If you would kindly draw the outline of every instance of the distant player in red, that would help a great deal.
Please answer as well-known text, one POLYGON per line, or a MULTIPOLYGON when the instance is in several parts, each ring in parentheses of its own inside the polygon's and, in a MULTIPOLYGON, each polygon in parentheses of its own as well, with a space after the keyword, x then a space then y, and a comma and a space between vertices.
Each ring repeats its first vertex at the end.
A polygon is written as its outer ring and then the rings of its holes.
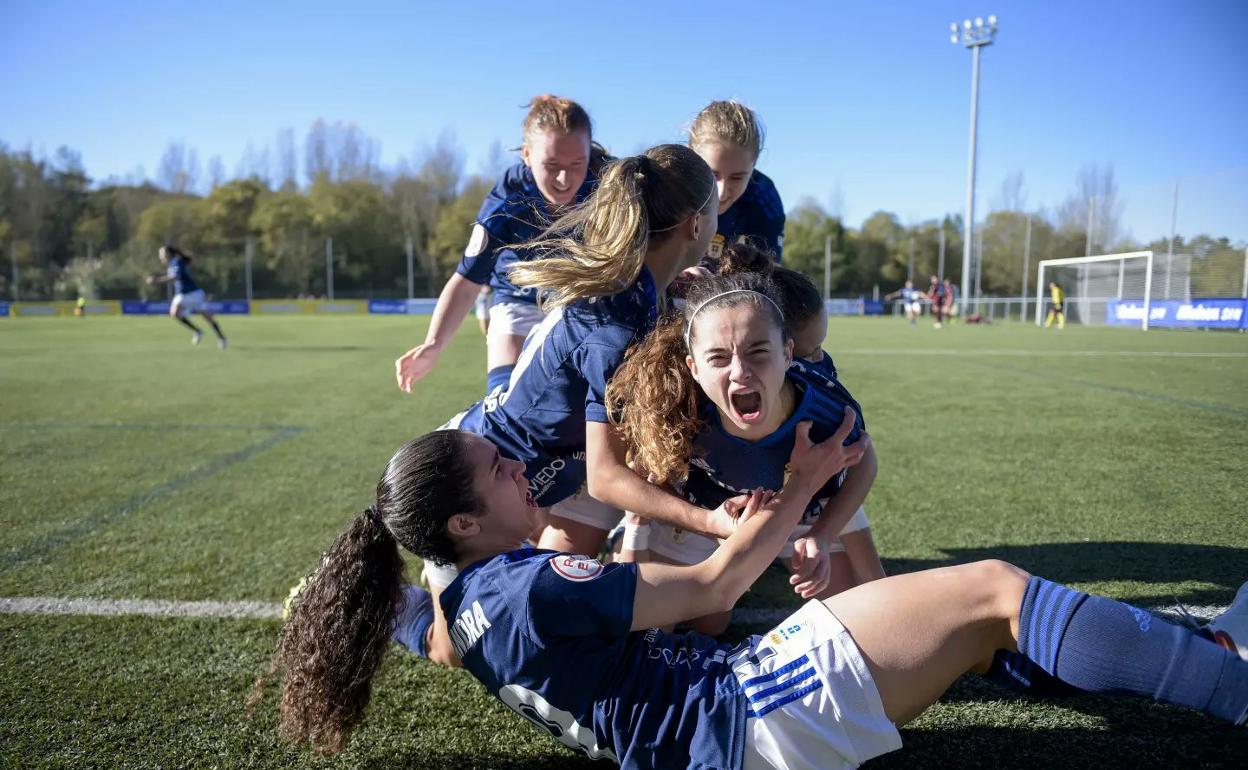
POLYGON ((937 275, 933 274, 930 278, 930 286, 927 295, 927 297, 931 304, 931 310, 935 328, 941 328, 942 324, 942 315, 946 301, 946 292, 945 285, 937 275))

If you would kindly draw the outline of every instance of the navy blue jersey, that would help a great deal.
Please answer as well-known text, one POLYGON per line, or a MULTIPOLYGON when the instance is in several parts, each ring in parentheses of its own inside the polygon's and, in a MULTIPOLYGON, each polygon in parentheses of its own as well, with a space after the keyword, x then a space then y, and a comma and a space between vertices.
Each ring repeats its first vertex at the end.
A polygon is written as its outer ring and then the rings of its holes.
MULTIPOLYGON (((827 378, 812 365, 798 359, 785 375, 796 389, 798 401, 792 415, 773 433, 756 441, 739 438, 724 431, 717 408, 708 402, 702 411, 708 426, 695 437, 688 479, 682 485, 685 497, 698 506, 715 509, 727 499, 760 487, 775 491, 783 487, 795 439, 795 428, 800 421, 811 420, 810 439, 816 443, 830 437, 841 425, 844 406, 851 406, 858 415, 855 427, 845 443, 853 443, 865 429, 860 406, 838 380, 827 378)), ((810 501, 801 523, 810 524, 817 518, 827 500, 838 491, 846 474, 842 471, 827 482, 810 501)))
POLYGON ((658 316, 658 297, 651 273, 643 267, 637 281, 628 289, 614 295, 578 301, 549 313, 527 338, 508 385, 493 392, 449 425, 474 432, 492 441, 505 456, 525 462, 532 495, 539 505, 550 506, 575 493, 585 481, 585 422, 608 422, 604 391, 631 344, 651 330, 658 316))
POLYGON ((167 262, 167 276, 173 281, 175 294, 186 294, 196 291, 200 288, 190 276, 187 260, 179 256, 174 256, 167 262))
POLYGON ((660 631, 630 632, 638 569, 635 564, 604 564, 585 557, 527 548, 486 559, 466 568, 441 596, 453 644, 466 669, 505 705, 549 732, 562 744, 593 758, 608 758, 627 768, 740 768, 745 738, 746 700, 727 661, 735 649, 698 634, 670 634, 660 631))
POLYGON ((920 291, 916 289, 906 289, 904 288, 900 290, 900 296, 904 303, 910 303, 922 301, 925 295, 920 291))
POLYGON ((811 361, 807 359, 800 359, 800 363, 805 367, 814 371, 833 381, 838 380, 838 374, 833 360, 828 352, 824 351, 820 361, 811 361))
MULTIPOLYGON (((507 275, 513 264, 534 258, 533 249, 516 249, 515 245, 536 239, 553 221, 552 212, 537 186, 531 170, 522 162, 505 170, 502 177, 486 197, 477 216, 469 243, 456 272, 477 284, 489 283, 494 290, 494 304, 520 302, 532 304, 537 301, 533 288, 515 286, 507 275)), ((577 192, 575 201, 579 203, 591 192, 597 178, 591 171, 577 192)))
POLYGON ((734 244, 743 236, 754 245, 772 251, 778 264, 781 260, 785 220, 785 213, 781 199, 772 181, 760 171, 755 170, 745 190, 727 211, 719 215, 717 232, 710 249, 712 259, 718 260, 724 246, 734 244))

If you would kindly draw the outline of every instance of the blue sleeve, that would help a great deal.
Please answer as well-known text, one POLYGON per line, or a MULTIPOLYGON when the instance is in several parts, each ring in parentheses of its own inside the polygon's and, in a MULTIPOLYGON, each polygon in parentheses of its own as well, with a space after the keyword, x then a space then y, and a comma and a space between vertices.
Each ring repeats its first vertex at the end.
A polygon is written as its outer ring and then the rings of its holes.
POLYGON ((482 224, 476 223, 473 227, 469 242, 459 264, 456 269, 456 273, 476 284, 488 284, 491 278, 502 242, 482 224))
POLYGON ((605 392, 609 381, 622 362, 628 344, 615 345, 600 341, 582 344, 576 358, 577 367, 587 386, 585 401, 585 415, 587 421, 603 423, 609 422, 607 411, 605 392))
POLYGON ((554 554, 538 566, 529 588, 528 603, 531 626, 539 641, 560 637, 593 636, 624 636, 631 628, 638 567, 634 564, 603 564, 596 559, 566 554, 554 554))
POLYGON ((514 184, 509 171, 491 190, 483 201, 472 229, 469 241, 456 271, 460 275, 477 284, 489 283, 500 250, 508 241, 510 219, 507 205, 513 191, 514 184))

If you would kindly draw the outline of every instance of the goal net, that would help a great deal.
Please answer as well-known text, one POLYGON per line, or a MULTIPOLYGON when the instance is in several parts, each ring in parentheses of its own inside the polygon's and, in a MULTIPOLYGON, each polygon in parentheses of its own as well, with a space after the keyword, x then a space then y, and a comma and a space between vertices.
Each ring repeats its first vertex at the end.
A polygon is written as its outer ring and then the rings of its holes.
POLYGON ((1144 330, 1148 328, 1151 303, 1162 298, 1161 289, 1166 285, 1182 288, 1188 285, 1187 274, 1176 275, 1176 271, 1190 270, 1190 261, 1173 260, 1161 267, 1170 269, 1168 275, 1157 276, 1159 264, 1152 251, 1133 252, 1041 261, 1038 266, 1036 320, 1038 325, 1044 322, 1052 305, 1050 283, 1056 283, 1065 295, 1064 308, 1066 322, 1090 325, 1136 325, 1144 330))

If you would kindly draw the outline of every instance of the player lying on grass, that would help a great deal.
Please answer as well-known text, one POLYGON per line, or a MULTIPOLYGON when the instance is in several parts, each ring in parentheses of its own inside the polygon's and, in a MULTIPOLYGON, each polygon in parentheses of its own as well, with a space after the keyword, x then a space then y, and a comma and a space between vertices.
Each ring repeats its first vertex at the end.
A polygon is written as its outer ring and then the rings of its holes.
POLYGON ((487 337, 487 394, 507 382, 528 332, 543 318, 534 290, 512 284, 507 271, 511 265, 534 257, 532 247, 517 246, 536 238, 565 206, 584 200, 592 189, 604 154, 592 141, 592 125, 588 113, 576 102, 550 94, 533 98, 523 126, 522 162, 508 169, 483 202, 461 263, 440 294, 424 343, 402 355, 396 362, 396 376, 399 388, 407 392, 434 368, 443 348, 449 343, 486 284, 494 288, 487 337))
POLYGON ((169 316, 193 331, 192 344, 198 345, 202 338, 202 331, 187 316, 194 313, 200 313, 211 327, 218 338, 218 346, 222 349, 226 349, 227 341, 212 313, 208 310, 205 294, 190 275, 189 266, 192 258, 172 244, 167 244, 159 249, 158 257, 166 269, 165 273, 147 277, 147 284, 173 283, 175 293, 170 305, 169 316))
MULTIPOLYGON (((455 646, 467 669, 499 700, 575 750, 631 768, 848 768, 901 746, 897 727, 915 718, 965 672, 987 670, 998 650, 1017 651, 1060 680, 1089 692, 1134 694, 1193 708, 1223 720, 1242 723, 1248 709, 1248 662, 1200 635, 1117 601, 1078 592, 995 560, 888 577, 806 605, 771 631, 734 647, 698 634, 669 634, 653 629, 729 608, 774 560, 819 488, 865 454, 867 438, 844 446, 856 418, 849 409, 841 426, 827 441, 812 445, 807 424, 796 431, 789 475, 779 494, 751 493, 736 528, 711 557, 695 565, 601 563, 578 556, 523 547, 536 513, 522 463, 507 459, 486 439, 461 431, 436 431, 407 443, 392 456, 378 482, 375 502, 353 519, 331 547, 286 621, 269 673, 258 680, 251 701, 254 706, 268 680, 281 678, 280 729, 285 736, 327 754, 342 750, 364 715, 376 671, 388 649, 403 585, 402 548, 426 559, 455 562, 461 574, 442 596, 455 646)), ((1241 625, 1248 626, 1248 606, 1235 606, 1241 625)))
MULTIPOLYGON (((802 363, 794 364, 794 341, 787 328, 779 290, 766 276, 750 272, 730 273, 700 280, 689 288, 682 312, 670 316, 631 352, 607 389, 608 401, 627 444, 632 465, 654 483, 669 485, 699 507, 714 508, 751 488, 781 489, 799 421, 812 421, 811 434, 822 440, 838 429, 845 406, 861 411, 843 384, 802 363)), ((862 505, 878 471, 875 451, 868 448, 861 463, 834 477, 809 500, 802 521, 792 533, 782 555, 792 574, 790 582, 802 598, 824 598, 857 584, 884 576, 862 505)), ((649 559, 692 565, 710 556, 717 547, 713 539, 672 526, 646 523, 649 559)), ((723 633, 731 613, 695 620, 693 628, 711 634, 723 633)), ((725 251, 727 267, 743 255, 759 253, 738 244, 725 251)), ((860 421, 850 438, 864 428, 860 421)), ((797 318, 804 327, 811 318, 797 318)))

